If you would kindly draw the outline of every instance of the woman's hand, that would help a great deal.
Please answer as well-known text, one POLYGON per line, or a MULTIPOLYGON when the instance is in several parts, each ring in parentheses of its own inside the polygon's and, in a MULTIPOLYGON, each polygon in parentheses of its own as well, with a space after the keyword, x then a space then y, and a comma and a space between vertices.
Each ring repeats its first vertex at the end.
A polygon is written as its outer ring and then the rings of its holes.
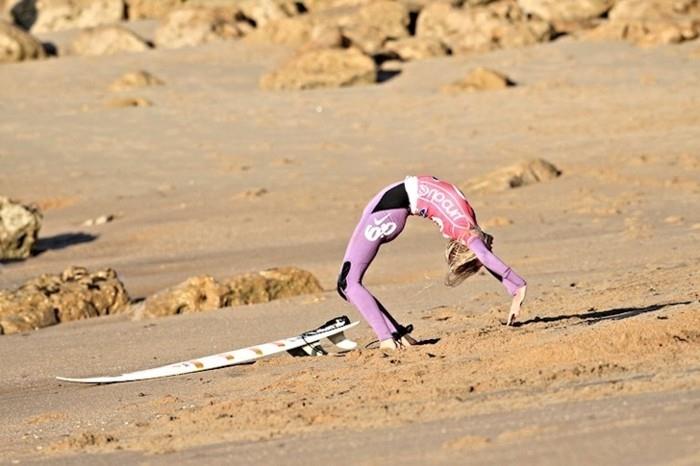
POLYGON ((513 325, 519 315, 521 310, 521 306, 526 296, 527 286, 523 286, 518 289, 516 293, 513 297, 508 318, 507 325, 513 325))

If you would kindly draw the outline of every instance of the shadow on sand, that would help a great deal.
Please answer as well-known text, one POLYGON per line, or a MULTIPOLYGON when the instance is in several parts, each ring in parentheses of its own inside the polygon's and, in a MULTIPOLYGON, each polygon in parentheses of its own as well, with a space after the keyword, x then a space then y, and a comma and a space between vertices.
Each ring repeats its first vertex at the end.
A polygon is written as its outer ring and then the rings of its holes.
POLYGON ((76 245, 95 241, 99 236, 82 232, 71 232, 69 233, 64 233, 45 238, 40 238, 35 244, 32 250, 32 255, 37 256, 49 250, 53 250, 62 249, 76 245))
POLYGON ((642 307, 633 307, 615 308, 606 310, 598 311, 591 310, 591 311, 578 314, 563 315, 548 317, 536 317, 527 321, 514 323, 515 328, 536 323, 549 323, 572 319, 577 319, 589 324, 593 324, 605 320, 619 320, 651 312, 655 312, 671 306, 686 305, 692 303, 692 301, 677 301, 675 302, 660 303, 642 307))

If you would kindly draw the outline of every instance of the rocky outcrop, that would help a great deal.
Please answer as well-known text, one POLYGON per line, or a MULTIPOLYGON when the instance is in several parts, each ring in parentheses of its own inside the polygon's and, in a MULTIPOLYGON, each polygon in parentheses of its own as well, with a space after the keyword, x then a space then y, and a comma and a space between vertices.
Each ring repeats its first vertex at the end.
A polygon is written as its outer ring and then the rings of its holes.
POLYGON ((265 43, 295 47, 299 47, 309 42, 312 38, 314 27, 314 23, 311 17, 307 15, 302 16, 283 18, 270 21, 252 31, 245 37, 248 42, 265 43))
POLYGON ((618 0, 609 14, 609 20, 591 32, 589 36, 594 38, 627 40, 640 45, 650 45, 676 43, 694 39, 700 36, 700 3, 696 0, 679 0, 675 1, 661 0, 618 0))
POLYGON ((614 4, 616 0, 517 0, 518 5, 527 13, 536 15, 545 20, 551 22, 575 22, 586 21, 600 17, 608 11, 614 4))
POLYGON ((231 290, 229 305, 254 304, 306 294, 321 292, 322 288, 317 278, 309 272, 295 267, 274 268, 255 273, 251 273, 235 276, 224 282, 231 290))
POLYGON ((313 50, 296 56, 276 70, 262 77, 260 84, 261 89, 272 90, 310 89, 326 87, 340 87, 375 83, 377 74, 376 65, 372 59, 357 49, 333 49, 313 50))
POLYGON ((173 10, 182 6, 185 2, 185 0, 125 0, 129 20, 150 19, 159 19, 164 17, 173 10))
POLYGON ((75 55, 92 56, 111 55, 119 53, 138 52, 148 50, 150 46, 147 41, 131 31, 121 26, 116 26, 112 25, 85 29, 72 41, 69 47, 69 53, 75 55))
POLYGON ((387 40, 405 38, 409 36, 408 26, 410 21, 409 12, 405 5, 396 1, 379 0, 360 7, 356 13, 348 16, 340 22, 343 34, 350 42, 354 46, 366 53, 372 55, 379 53, 387 40))
POLYGON ((442 2, 430 4, 420 12, 417 22, 416 37, 438 40, 456 54, 486 51, 494 49, 524 46, 552 39, 553 30, 549 23, 536 17, 530 17, 516 4, 508 0, 504 0, 481 6, 458 8, 442 2))
POLYGON ((74 29, 91 27, 118 22, 124 18, 125 4, 122 0, 12 0, 4 6, 12 15, 15 23, 27 30, 37 33, 48 32, 67 29, 74 29))
POLYGON ((156 317, 213 310, 228 306, 261 303, 294 296, 322 291, 318 280, 309 272, 292 267, 270 269, 260 272, 243 274, 220 282, 209 276, 201 276, 193 277, 180 284, 157 293, 146 300, 138 314, 145 317, 156 317))
POLYGON ((41 43, 31 35, 9 23, 0 19, 0 64, 35 59, 44 58, 46 55, 41 43))
POLYGON ((155 32, 155 42, 158 47, 171 48, 200 45, 214 41, 239 38, 252 28, 241 12, 237 7, 223 8, 195 7, 185 7, 171 12, 164 18, 155 32))
POLYGON ((504 89, 515 85, 513 81, 503 74, 497 71, 481 67, 478 67, 472 71, 464 78, 442 87, 443 92, 452 94, 457 93, 479 91, 504 89))
POLYGON ((465 191, 490 191, 494 192, 503 191, 548 181, 556 178, 561 175, 561 171, 551 163, 542 159, 533 159, 525 161, 500 169, 481 177, 471 180, 464 184, 465 191))
POLYGON ((41 225, 42 215, 38 208, 32 205, 24 205, 18 202, 5 197, 0 197, 0 260, 15 259, 24 259, 30 256, 32 248, 37 239, 41 225))
POLYGON ((120 313, 128 309, 129 297, 122 283, 113 269, 107 269, 92 273, 81 267, 71 267, 59 275, 43 275, 27 282, 14 291, 0 291, 0 333, 8 334, 27 331, 63 322, 120 313))
POLYGON ((298 14, 303 2, 288 0, 169 0, 125 0, 128 13, 128 19, 133 20, 151 18, 160 19, 165 17, 174 10, 184 7, 202 7, 213 8, 222 7, 226 8, 236 7, 250 20, 258 27, 262 26, 269 21, 298 14))
POLYGON ((290 0, 244 0, 239 3, 241 11, 245 17, 253 21, 257 27, 261 27, 271 21, 293 16, 299 14, 298 2, 290 0))
POLYGON ((448 49, 438 40, 430 38, 409 37, 401 39, 388 41, 384 47, 385 51, 395 55, 403 61, 417 60, 447 55, 448 49))
POLYGON ((114 92, 129 90, 139 88, 165 85, 164 81, 157 77, 147 71, 141 70, 132 72, 128 72, 123 75, 110 84, 109 89, 114 92))
POLYGON ((143 306, 143 315, 149 317, 159 317, 163 316, 206 311, 218 309, 226 306, 230 300, 230 289, 210 276, 196 276, 188 279, 184 282, 170 288, 161 291, 147 298, 143 306))

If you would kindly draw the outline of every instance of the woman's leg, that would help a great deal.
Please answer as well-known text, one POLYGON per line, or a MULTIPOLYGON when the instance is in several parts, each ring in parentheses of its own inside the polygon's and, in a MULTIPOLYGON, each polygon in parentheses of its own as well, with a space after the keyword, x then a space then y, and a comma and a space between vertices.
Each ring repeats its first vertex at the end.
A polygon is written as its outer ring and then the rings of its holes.
POLYGON ((398 236, 404 227, 408 211, 401 209, 396 209, 373 212, 368 208, 354 231, 347 249, 338 281, 338 293, 355 306, 377 335, 380 340, 390 339, 399 326, 383 305, 363 286, 362 279, 367 269, 375 257, 381 244, 391 241, 398 236))

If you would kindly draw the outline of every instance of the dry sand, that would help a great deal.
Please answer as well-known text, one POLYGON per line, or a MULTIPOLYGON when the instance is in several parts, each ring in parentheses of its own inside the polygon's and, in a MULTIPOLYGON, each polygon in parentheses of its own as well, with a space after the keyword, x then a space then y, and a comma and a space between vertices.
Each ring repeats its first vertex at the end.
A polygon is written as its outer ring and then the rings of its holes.
MULTIPOLYGON (((25 262, 0 266, 0 288, 12 287, 33 276, 74 265, 116 268, 133 297, 143 297, 195 274, 225 275, 292 264, 315 272, 327 293, 199 314, 133 322, 117 316, 63 324, 32 333, 0 337, 0 464, 47 462, 59 464, 338 464, 700 464, 700 248, 700 66, 696 43, 642 50, 622 43, 580 43, 568 39, 531 48, 408 63, 396 78, 377 86, 295 93, 269 93, 257 90, 258 79, 288 52, 236 43, 99 58, 69 58, 3 66, 0 72, 0 192, 44 207, 43 253, 25 262), (430 222, 413 219, 400 239, 384 247, 365 282, 404 323, 412 322, 425 345, 392 355, 368 348, 340 356, 299 359, 283 356, 248 365, 163 380, 104 386, 78 386, 56 382, 55 375, 86 376, 134 370, 292 335, 343 313, 360 318, 333 290, 346 241, 366 201, 381 187, 408 174, 433 174, 459 184, 525 158, 546 158, 564 171, 562 178, 502 193, 467 193, 481 221, 492 226, 496 251, 529 279, 530 293, 519 327, 504 327, 508 302, 498 283, 481 273, 454 290, 443 287, 442 239, 430 222), (477 65, 500 70, 520 84, 507 90, 453 96, 439 90, 477 65), (142 69, 160 78, 166 85, 113 93, 107 87, 123 73, 142 69), (105 104, 116 97, 147 99, 151 107, 113 108, 105 104), (113 222, 85 228, 84 221, 113 214, 113 222)), ((374 339, 364 323, 352 334, 363 346, 374 339)))

